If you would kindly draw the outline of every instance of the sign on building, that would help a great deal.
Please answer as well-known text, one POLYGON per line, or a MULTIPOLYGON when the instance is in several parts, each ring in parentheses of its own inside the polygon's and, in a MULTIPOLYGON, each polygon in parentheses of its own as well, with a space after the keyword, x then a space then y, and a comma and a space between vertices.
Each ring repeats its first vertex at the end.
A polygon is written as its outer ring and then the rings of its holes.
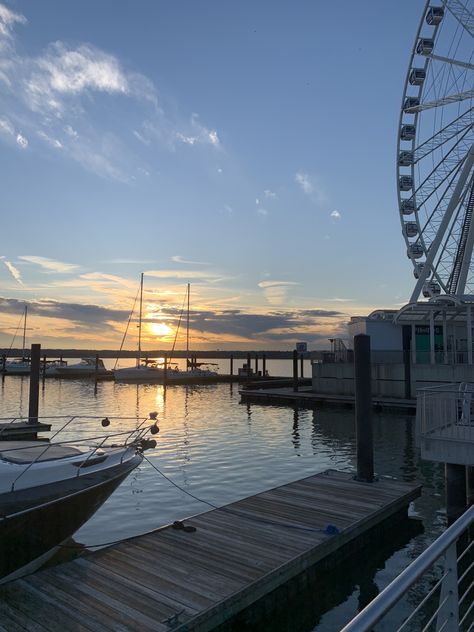
POLYGON ((307 343, 305 342, 297 342, 296 345, 296 351, 302 353, 308 352, 307 351, 307 343))

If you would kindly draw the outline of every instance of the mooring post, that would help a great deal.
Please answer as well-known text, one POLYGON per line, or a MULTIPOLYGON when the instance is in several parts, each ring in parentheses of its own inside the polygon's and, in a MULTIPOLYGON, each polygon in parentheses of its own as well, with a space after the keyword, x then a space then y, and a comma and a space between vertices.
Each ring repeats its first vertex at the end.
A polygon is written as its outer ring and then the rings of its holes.
POLYGON ((250 381, 251 377, 251 355, 249 352, 247 355, 247 380, 250 381))
POLYGON ((95 380, 97 383, 98 378, 99 362, 99 354, 96 354, 95 357, 95 380))
POLYGON ((356 480, 367 482, 373 482, 374 478, 373 451, 372 412, 371 389, 371 369, 370 346, 370 336, 363 334, 354 335, 354 358, 355 392, 356 438, 357 466, 356 480))
POLYGON ((38 424, 39 393, 40 370, 41 356, 41 344, 31 344, 30 367, 30 379, 29 402, 29 415, 28 424, 38 424))
POLYGON ((300 377, 303 378, 304 378, 304 356, 303 352, 300 356, 300 377))
POLYGON ((262 374, 265 378, 266 374, 266 357, 265 353, 262 357, 262 374))
POLYGON ((474 504, 474 466, 466 466, 466 502, 468 508, 474 504))
POLYGON ((298 391, 298 355, 296 350, 293 350, 293 391, 296 392, 298 391))
POLYGON ((233 355, 231 355, 230 358, 230 375, 233 376, 233 355))
POLYGON ((467 502, 466 477, 466 470, 464 465, 445 463, 445 470, 446 498, 446 506, 448 526, 463 514, 466 509, 467 502))
POLYGON ((164 355, 164 361, 163 384, 165 385, 167 381, 168 365, 167 355, 165 353, 164 355))
POLYGON ((258 368, 259 364, 258 355, 256 352, 255 359, 255 372, 258 376, 258 368))
POLYGON ((6 356, 4 353, 1 358, 1 369, 2 373, 5 373, 6 367, 6 356))

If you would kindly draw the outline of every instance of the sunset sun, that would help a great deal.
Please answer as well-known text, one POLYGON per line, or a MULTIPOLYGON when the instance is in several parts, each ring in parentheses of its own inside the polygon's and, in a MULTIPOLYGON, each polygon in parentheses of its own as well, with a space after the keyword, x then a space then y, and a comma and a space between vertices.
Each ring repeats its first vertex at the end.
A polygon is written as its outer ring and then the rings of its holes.
POLYGON ((148 326, 151 334, 158 337, 164 337, 169 335, 173 331, 167 324, 160 322, 158 323, 149 323, 148 326))

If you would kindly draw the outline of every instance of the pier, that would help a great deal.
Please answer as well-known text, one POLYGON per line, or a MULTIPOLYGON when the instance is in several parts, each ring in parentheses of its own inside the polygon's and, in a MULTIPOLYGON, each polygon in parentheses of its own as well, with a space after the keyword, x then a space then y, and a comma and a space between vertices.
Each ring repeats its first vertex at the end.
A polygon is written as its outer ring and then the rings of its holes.
MULTIPOLYGON (((250 388, 246 387, 239 390, 242 403, 291 406, 297 406, 303 408, 315 408, 320 405, 330 405, 355 407, 355 395, 327 394, 314 392, 311 387, 302 387, 296 391, 292 388, 268 388, 260 389, 257 383, 250 388)), ((416 400, 372 395, 372 402, 373 409, 399 412, 416 413, 416 400)))
POLYGON ((189 518, 175 528, 171 525, 98 551, 5 585, 0 588, 0 629, 11 632, 21 629, 54 632, 69 629, 90 631, 121 630, 188 631, 204 632, 230 621, 244 611, 248 613, 297 578, 302 577, 320 564, 329 569, 365 546, 373 546, 376 538, 393 529, 399 517, 406 512, 409 503, 420 495, 421 487, 389 479, 376 480, 370 483, 354 480, 354 474, 328 470, 189 518))

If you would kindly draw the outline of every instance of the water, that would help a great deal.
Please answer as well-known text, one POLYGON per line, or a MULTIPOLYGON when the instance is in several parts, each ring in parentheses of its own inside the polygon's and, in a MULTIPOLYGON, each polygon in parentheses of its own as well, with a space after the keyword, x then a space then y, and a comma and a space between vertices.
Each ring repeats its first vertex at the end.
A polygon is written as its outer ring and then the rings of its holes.
MULTIPOLYGON (((40 395, 40 415, 58 415, 125 416, 134 418, 127 426, 157 410, 160 429, 156 448, 146 453, 148 459, 178 486, 202 500, 218 506, 315 473, 328 468, 349 471, 355 468, 354 414, 352 410, 329 408, 314 411, 281 407, 241 404, 237 385, 225 384, 198 386, 133 385, 100 382, 70 380, 46 380, 40 395)), ((375 471, 380 475, 424 484, 422 496, 410 507, 410 515, 422 521, 423 530, 412 537, 394 533, 394 539, 368 559, 357 561, 356 568, 347 567, 342 574, 328 576, 329 594, 325 603, 326 612, 314 605, 320 601, 318 592, 306 594, 294 606, 300 616, 295 616, 291 607, 286 610, 292 614, 287 625, 282 618, 268 623, 268 629, 298 632, 328 632, 339 629, 353 616, 368 590, 375 593, 386 585, 441 533, 445 526, 443 469, 439 465, 420 461, 414 442, 414 417, 390 414, 374 416, 375 471)), ((75 534, 74 540, 87 548, 145 532, 160 526, 207 510, 209 506, 192 498, 159 475, 145 460, 122 484, 86 525, 75 534)), ((0 383, 0 417, 27 413, 29 378, 6 376, 0 383)), ((98 421, 89 422, 74 427, 75 435, 85 436, 103 431, 98 421)), ((270 361, 267 366, 276 375, 270 361)))

